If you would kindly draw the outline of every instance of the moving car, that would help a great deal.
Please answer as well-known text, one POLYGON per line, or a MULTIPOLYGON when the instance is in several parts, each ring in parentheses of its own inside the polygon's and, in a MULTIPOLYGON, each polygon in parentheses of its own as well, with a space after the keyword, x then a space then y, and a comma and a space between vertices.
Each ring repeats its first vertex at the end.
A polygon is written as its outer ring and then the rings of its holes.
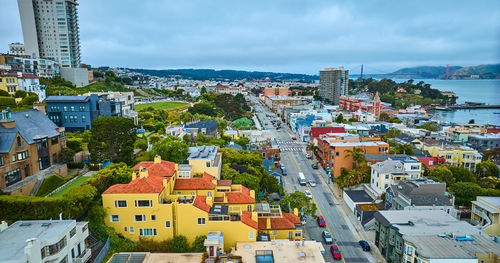
POLYGON ((285 177, 287 174, 287 173, 286 169, 283 168, 282 171, 282 173, 285 177))
POLYGON ((313 158, 312 157, 312 155, 308 154, 306 154, 306 158, 309 159, 313 158))
POLYGON ((322 236, 326 244, 330 244, 334 242, 333 241, 332 237, 328 231, 326 230, 325 229, 322 233, 322 236))
POLYGON ((368 242, 364 240, 360 240, 359 243, 363 250, 366 251, 370 251, 370 249, 371 251, 370 246, 368 242))
POLYGON ((281 162, 280 166, 282 170, 285 169, 285 165, 282 163, 281 162))
POLYGON ((334 259, 337 260, 341 260, 342 258, 341 253, 337 245, 332 245, 330 249, 331 252, 334 259))
POLYGON ((296 137, 293 137, 290 139, 295 140, 296 140, 296 137))
POLYGON ((324 220, 323 216, 318 216, 317 221, 319 226, 321 227, 325 227, 326 225, 325 221, 324 220))
POLYGON ((312 198, 312 196, 311 192, 307 189, 305 191, 305 195, 310 198, 312 198))
POLYGON ((318 165, 315 163, 314 163, 311 165, 313 169, 318 169, 318 165))
POLYGON ((316 186, 316 182, 313 180, 309 180, 308 182, 311 187, 315 187, 316 186))

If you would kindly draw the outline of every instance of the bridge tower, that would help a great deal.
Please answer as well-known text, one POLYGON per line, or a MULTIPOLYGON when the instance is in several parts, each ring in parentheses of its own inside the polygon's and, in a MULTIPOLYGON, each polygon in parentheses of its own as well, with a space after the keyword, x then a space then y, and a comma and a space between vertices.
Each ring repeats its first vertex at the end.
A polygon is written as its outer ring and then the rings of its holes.
POLYGON ((363 64, 361 64, 361 71, 360 78, 363 79, 363 64))
POLYGON ((446 71, 446 80, 448 80, 449 76, 449 64, 447 64, 446 71))

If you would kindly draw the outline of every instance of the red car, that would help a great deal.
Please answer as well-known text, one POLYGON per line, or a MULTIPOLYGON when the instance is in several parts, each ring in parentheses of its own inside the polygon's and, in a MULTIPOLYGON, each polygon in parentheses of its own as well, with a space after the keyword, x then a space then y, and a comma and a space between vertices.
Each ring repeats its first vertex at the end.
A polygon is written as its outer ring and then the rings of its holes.
POLYGON ((296 140, 296 137, 292 137, 292 140, 296 140))
POLYGON ((337 245, 332 245, 330 249, 332 255, 335 260, 341 260, 342 258, 341 252, 340 251, 337 245))
POLYGON ((323 217, 324 216, 318 216, 317 221, 319 226, 321 227, 325 227, 326 225, 325 221, 323 217))

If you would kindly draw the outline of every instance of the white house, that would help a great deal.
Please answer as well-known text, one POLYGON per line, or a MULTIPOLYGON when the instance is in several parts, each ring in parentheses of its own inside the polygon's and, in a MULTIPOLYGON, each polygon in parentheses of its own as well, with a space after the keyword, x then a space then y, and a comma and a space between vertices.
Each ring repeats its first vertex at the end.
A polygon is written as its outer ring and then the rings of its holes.
POLYGON ((9 226, 3 220, 0 226, 0 263, 39 263, 54 262, 83 263, 87 262, 91 257, 91 250, 86 245, 85 241, 89 234, 88 226, 88 222, 77 222, 74 220, 33 220, 31 221, 18 221, 9 226))
POLYGON ((386 188, 392 185, 396 185, 400 181, 404 179, 409 180, 413 180, 421 178, 423 172, 422 168, 422 164, 416 158, 405 155, 391 155, 388 160, 371 165, 371 179, 370 184, 372 189, 373 189, 380 195, 385 192, 386 188))
POLYGON ((39 101, 43 101, 46 97, 46 92, 45 88, 41 85, 40 84, 39 77, 35 75, 31 74, 24 74, 20 72, 17 73, 18 82, 18 86, 20 90, 23 90, 27 92, 33 92, 37 94, 39 99, 39 101))

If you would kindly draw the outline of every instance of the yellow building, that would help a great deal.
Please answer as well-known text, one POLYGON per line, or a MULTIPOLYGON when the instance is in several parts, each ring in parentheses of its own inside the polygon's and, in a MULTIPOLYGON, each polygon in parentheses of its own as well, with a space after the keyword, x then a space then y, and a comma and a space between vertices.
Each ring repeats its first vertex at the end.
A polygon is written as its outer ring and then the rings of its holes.
POLYGON ((0 90, 3 90, 8 92, 8 93, 13 95, 18 89, 18 84, 17 75, 9 74, 2 74, 4 75, 0 75, 0 90))
POLYGON ((141 162, 133 168, 139 172, 133 174, 131 183, 114 185, 107 189, 102 195, 103 205, 107 212, 108 217, 104 223, 114 228, 116 232, 132 240, 147 237, 157 240, 171 239, 175 235, 185 235, 189 242, 193 242, 197 236, 205 235, 210 231, 221 231, 224 235, 224 246, 225 250, 232 247, 239 241, 257 241, 259 235, 264 235, 258 231, 262 229, 275 235, 270 236, 275 239, 292 237, 291 240, 302 240, 302 231, 296 228, 301 225, 296 208, 293 214, 283 212, 278 208, 269 209, 269 213, 261 209, 261 204, 255 205, 255 192, 241 185, 233 184, 231 180, 219 180, 205 172, 201 177, 179 178, 178 168, 183 165, 161 160, 158 156, 153 162, 141 162), (270 226, 266 223, 270 218, 270 226))
POLYGON ((303 104, 302 100, 297 98, 286 96, 266 96, 265 99, 265 103, 273 112, 277 113, 281 105, 296 105, 303 104))
POLYGON ((500 197, 478 196, 477 197, 476 201, 472 201, 471 221, 477 225, 480 225, 483 232, 484 232, 491 236, 500 236, 500 197))
POLYGON ((220 176, 222 165, 222 153, 218 152, 219 146, 198 146, 196 147, 190 147, 188 151, 188 157, 187 159, 189 164, 192 168, 193 175, 207 173, 216 177, 216 178, 220 178, 220 176))
POLYGON ((454 145, 430 145, 424 144, 421 150, 428 151, 432 157, 442 157, 446 159, 446 163, 459 166, 462 166, 472 171, 475 171, 476 165, 482 161, 482 155, 478 151, 467 147, 454 145))

